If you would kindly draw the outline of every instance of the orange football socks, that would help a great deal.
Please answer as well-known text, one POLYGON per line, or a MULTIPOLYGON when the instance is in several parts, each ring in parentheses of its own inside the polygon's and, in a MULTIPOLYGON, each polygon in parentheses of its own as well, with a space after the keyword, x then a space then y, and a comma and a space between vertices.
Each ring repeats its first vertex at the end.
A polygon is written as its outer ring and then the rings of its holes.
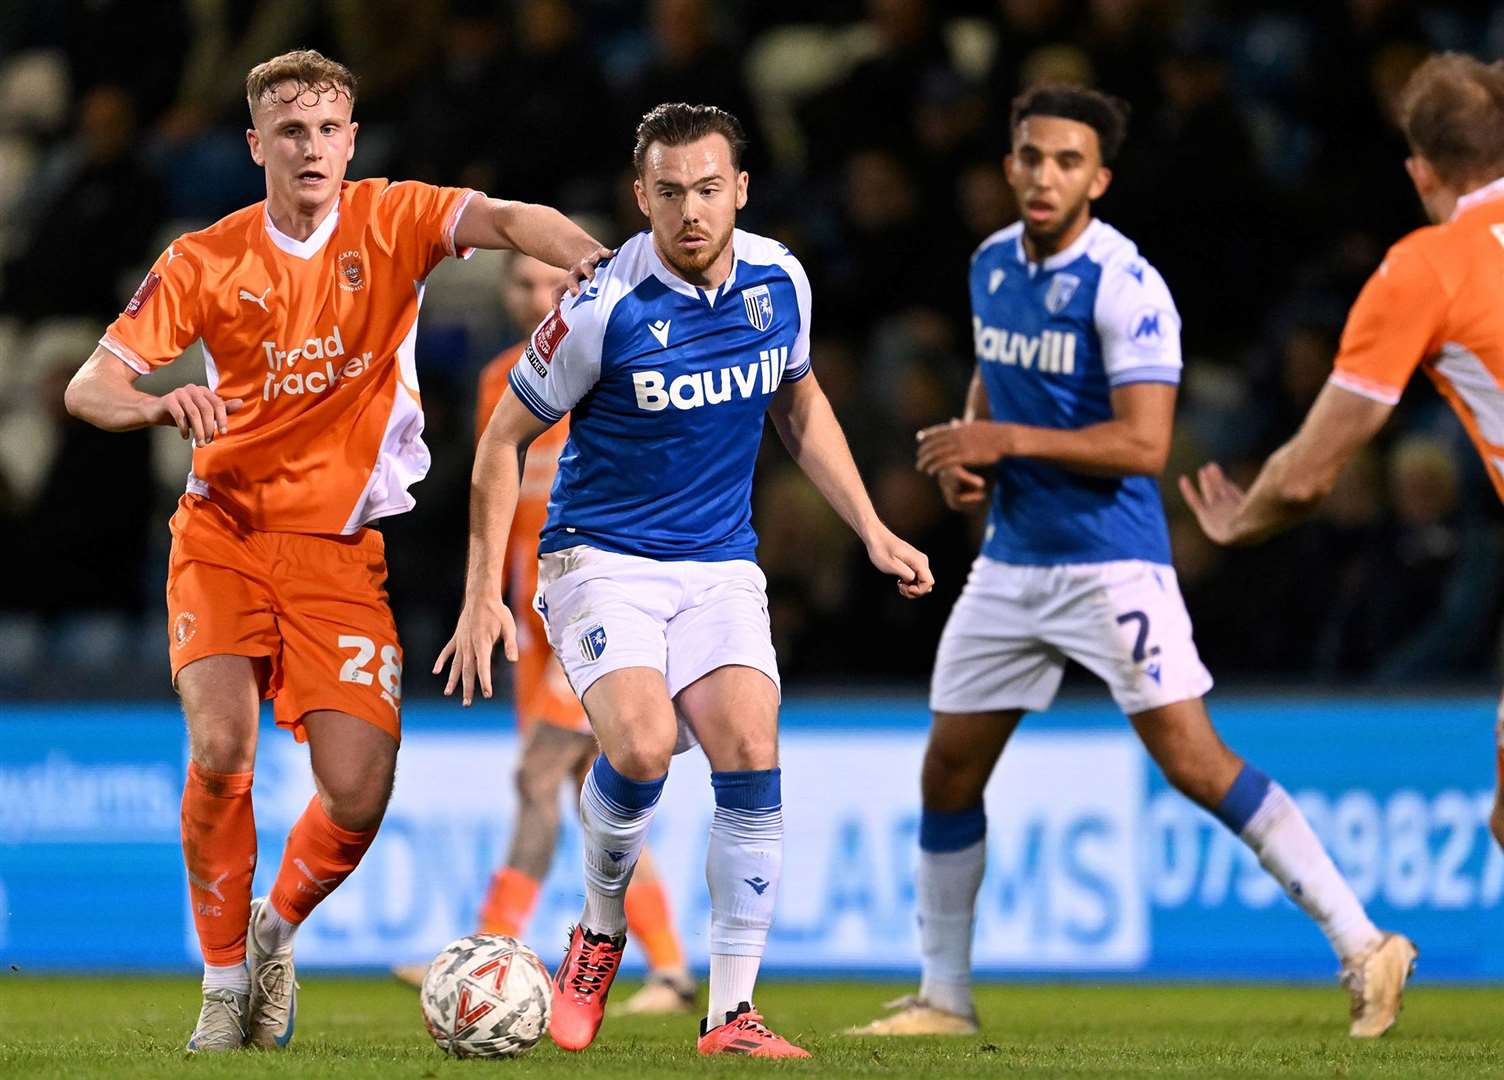
POLYGON ((304 921, 314 908, 354 870, 376 836, 377 829, 358 832, 345 829, 334 823, 323 809, 319 797, 315 794, 290 832, 277 877, 270 893, 270 903, 279 915, 289 923, 296 925, 304 921))
POLYGON ((479 913, 479 930, 483 933, 520 937, 536 905, 539 889, 539 881, 515 868, 507 866, 496 872, 492 877, 488 893, 479 913))
POLYGON ((251 791, 253 772, 223 774, 209 771, 190 761, 181 806, 182 845, 188 874, 193 917, 205 963, 219 967, 243 963, 246 953, 246 935, 257 846, 251 791))
POLYGON ((672 921, 666 891, 660 881, 639 881, 635 879, 629 885, 625 897, 625 911, 629 931, 643 947, 651 969, 655 971, 680 971, 685 965, 682 948, 672 921))

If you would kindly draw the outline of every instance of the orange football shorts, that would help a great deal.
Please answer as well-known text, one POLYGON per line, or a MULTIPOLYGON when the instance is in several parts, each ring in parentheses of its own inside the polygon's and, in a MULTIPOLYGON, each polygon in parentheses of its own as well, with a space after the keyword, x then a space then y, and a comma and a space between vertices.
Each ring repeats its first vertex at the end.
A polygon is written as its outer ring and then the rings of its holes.
POLYGON ((170 523, 172 538, 167 585, 169 649, 173 682, 186 664, 215 654, 265 658, 261 695, 274 703, 275 722, 304 742, 303 717, 315 710, 335 710, 361 718, 400 739, 402 653, 384 586, 387 574, 382 535, 369 527, 347 537, 250 530, 208 497, 185 493, 170 523))

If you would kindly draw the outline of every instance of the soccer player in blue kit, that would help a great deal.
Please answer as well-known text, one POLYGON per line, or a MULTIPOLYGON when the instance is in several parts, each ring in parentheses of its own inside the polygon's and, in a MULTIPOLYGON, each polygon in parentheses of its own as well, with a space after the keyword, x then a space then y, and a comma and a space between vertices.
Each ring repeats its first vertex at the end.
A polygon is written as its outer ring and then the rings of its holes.
POLYGON ((1201 701, 1213 682, 1198 656, 1175 576, 1157 481, 1168 455, 1180 369, 1179 316, 1163 279, 1124 235, 1092 216, 1091 205, 1110 185, 1110 163, 1126 134, 1126 105, 1104 94, 1069 86, 1033 88, 1012 103, 1012 151, 1004 165, 1024 219, 986 239, 974 256, 969 276, 976 364, 963 419, 919 433, 918 467, 937 477, 953 509, 981 507, 993 485, 984 544, 940 640, 931 687, 932 726, 923 766, 917 901, 923 968, 920 992, 856 1034, 969 1034, 978 1030, 969 981, 975 901, 985 865, 985 784, 1024 712, 1048 709, 1069 658, 1101 678, 1170 782, 1234 832, 1324 933, 1343 964, 1341 978, 1351 997, 1351 1035, 1375 1037, 1393 1025, 1416 951, 1407 938, 1378 931, 1286 790, 1222 744, 1201 701))
POLYGON ((635 192, 650 229, 628 240, 580 295, 566 300, 534 331, 479 445, 473 477, 470 550, 464 611, 434 670, 452 658, 446 693, 459 684, 468 706, 476 683, 490 697, 492 649, 497 641, 516 659, 515 628, 502 599, 503 559, 519 485, 519 458, 531 440, 569 412, 571 421, 541 539, 537 608, 574 690, 581 698, 602 751, 582 789, 586 905, 555 978, 549 1033, 566 1050, 582 1050, 594 1040, 625 941, 624 895, 674 754, 698 740, 710 761, 715 804, 706 871, 711 900, 709 1005, 698 1043, 700 1053, 803 1058, 808 1053, 767 1029, 751 1001, 778 889, 783 830, 777 748, 778 674, 750 511, 751 481, 766 414, 801 469, 862 540, 874 567, 895 576, 904 597, 921 597, 934 584, 924 555, 887 530, 873 509, 833 411, 810 368, 810 287, 801 265, 781 243, 734 228, 736 211, 746 204, 748 177, 739 167, 745 139, 736 118, 716 107, 669 104, 651 110, 637 129, 635 192))

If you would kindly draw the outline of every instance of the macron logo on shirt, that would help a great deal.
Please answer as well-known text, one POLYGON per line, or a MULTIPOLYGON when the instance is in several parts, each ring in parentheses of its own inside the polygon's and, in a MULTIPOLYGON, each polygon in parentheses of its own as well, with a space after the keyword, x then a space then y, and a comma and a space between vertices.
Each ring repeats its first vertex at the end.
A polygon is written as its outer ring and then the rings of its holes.
POLYGON ((789 347, 784 346, 760 351, 758 362, 735 365, 712 371, 693 372, 676 376, 670 381, 661 370, 633 372, 632 378, 638 409, 651 412, 663 411, 671 405, 677 410, 687 410, 770 394, 778 388, 788 361, 789 347))

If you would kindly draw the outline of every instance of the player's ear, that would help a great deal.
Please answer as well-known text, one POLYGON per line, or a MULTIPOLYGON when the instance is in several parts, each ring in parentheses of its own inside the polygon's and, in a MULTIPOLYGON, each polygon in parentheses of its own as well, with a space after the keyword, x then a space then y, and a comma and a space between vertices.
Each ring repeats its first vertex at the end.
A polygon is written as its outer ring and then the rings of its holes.
POLYGON ((740 210, 746 206, 748 196, 749 174, 745 171, 741 171, 738 175, 736 185, 736 190, 735 209, 740 210))
POLYGON ((1093 200, 1100 198, 1109 188, 1113 174, 1111 169, 1103 165, 1098 167, 1097 172, 1091 184, 1089 191, 1089 198, 1093 200))
POLYGON ((352 121, 349 125, 350 139, 347 147, 346 162, 352 161, 355 148, 355 142, 359 127, 358 123, 352 121))
POLYGON ((643 216, 650 218, 647 196, 644 186, 640 177, 634 180, 634 191, 639 209, 643 216))
POLYGON ((255 128, 251 127, 246 130, 246 136, 251 156, 255 164, 262 167, 266 164, 264 155, 261 150, 259 136, 255 128))
POLYGON ((1417 154, 1412 154, 1405 159, 1405 168, 1417 192, 1423 199, 1435 192, 1440 185, 1440 179, 1434 168, 1427 159, 1417 154))

